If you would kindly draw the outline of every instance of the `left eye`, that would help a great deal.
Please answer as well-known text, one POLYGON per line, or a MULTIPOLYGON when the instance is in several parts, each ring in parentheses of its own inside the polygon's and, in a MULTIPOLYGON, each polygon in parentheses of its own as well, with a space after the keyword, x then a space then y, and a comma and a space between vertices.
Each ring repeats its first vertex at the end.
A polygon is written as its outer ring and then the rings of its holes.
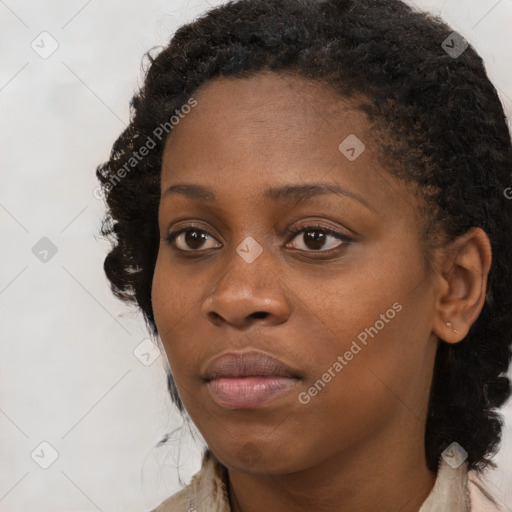
MULTIPOLYGON (((167 242, 172 246, 184 252, 198 252, 198 250, 205 250, 204 244, 211 239, 215 241, 215 238, 202 229, 190 225, 189 227, 181 229, 169 234, 167 237, 167 242), (179 247, 180 244, 186 248, 179 247)), ((207 246, 206 249, 210 249, 207 246)))
POLYGON ((295 235, 294 239, 299 239, 302 243, 302 248, 299 243, 299 247, 295 246, 295 248, 309 252, 318 252, 322 249, 326 251, 338 248, 353 241, 349 237, 325 227, 319 226, 307 226, 288 231, 295 235), (329 247, 325 248, 324 245, 330 240, 329 247), (340 243, 336 243, 337 240, 340 243))

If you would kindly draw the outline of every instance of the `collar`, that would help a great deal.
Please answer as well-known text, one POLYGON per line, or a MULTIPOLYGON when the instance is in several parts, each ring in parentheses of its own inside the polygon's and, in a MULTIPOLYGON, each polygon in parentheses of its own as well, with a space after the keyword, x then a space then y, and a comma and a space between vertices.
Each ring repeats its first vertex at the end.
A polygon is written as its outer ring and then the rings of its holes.
POLYGON ((447 511, 454 512, 470 512, 471 508, 471 503, 468 485, 468 477, 467 462, 462 462, 459 466, 452 468, 443 457, 441 457, 435 482, 433 487, 430 493, 420 508, 419 512, 443 512, 447 511))
MULTIPOLYGON (((220 463, 211 450, 207 448, 203 455, 201 468, 192 478, 188 485, 163 502, 151 512, 172 512, 176 510, 207 510, 211 512, 231 512, 228 495, 228 476, 227 469, 220 463)), ((420 508, 419 512, 471 512, 471 506, 470 493, 468 487, 468 477, 467 462, 464 462, 454 469, 441 457, 435 483, 430 493, 420 508)))

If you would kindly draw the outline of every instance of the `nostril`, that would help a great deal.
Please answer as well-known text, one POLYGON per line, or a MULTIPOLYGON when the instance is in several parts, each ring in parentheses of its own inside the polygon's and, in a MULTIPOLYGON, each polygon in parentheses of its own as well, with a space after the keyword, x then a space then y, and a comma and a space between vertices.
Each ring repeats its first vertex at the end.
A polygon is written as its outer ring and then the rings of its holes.
POLYGON ((251 315, 252 317, 259 318, 264 318, 269 314, 266 312, 262 311, 260 312, 256 312, 251 315))
POLYGON ((214 321, 218 321, 221 317, 218 313, 214 312, 208 312, 208 316, 210 317, 210 320, 214 321))

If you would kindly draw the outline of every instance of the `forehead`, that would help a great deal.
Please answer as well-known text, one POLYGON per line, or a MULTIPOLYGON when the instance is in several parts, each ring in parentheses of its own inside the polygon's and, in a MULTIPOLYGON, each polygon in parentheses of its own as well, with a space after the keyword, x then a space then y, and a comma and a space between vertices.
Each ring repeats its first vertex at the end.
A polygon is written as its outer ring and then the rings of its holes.
POLYGON ((193 94, 198 104, 173 130, 168 138, 168 143, 179 137, 185 126, 194 123, 193 129, 199 133, 209 131, 211 135, 215 135, 215 127, 222 123, 224 135, 255 135, 267 129, 269 131, 278 128, 288 128, 292 130, 281 134, 281 138, 305 135, 331 128, 334 120, 342 121, 335 129, 344 128, 360 132, 368 128, 365 116, 356 107, 363 97, 344 98, 337 94, 330 85, 293 75, 263 72, 248 78, 232 78, 220 77, 202 84, 193 94))
POLYGON ((236 192, 237 196, 247 198, 260 197, 268 187, 323 180, 337 183, 349 190, 360 191, 377 199, 383 195, 383 187, 393 189, 387 191, 388 199, 395 193, 403 194, 397 183, 379 164, 379 149, 372 135, 372 125, 356 107, 361 98, 342 98, 328 85, 294 76, 267 72, 248 78, 220 78, 206 83, 192 94, 198 104, 173 129, 167 140, 162 163, 162 191, 179 182, 195 182, 216 190, 221 200, 224 192, 236 192))

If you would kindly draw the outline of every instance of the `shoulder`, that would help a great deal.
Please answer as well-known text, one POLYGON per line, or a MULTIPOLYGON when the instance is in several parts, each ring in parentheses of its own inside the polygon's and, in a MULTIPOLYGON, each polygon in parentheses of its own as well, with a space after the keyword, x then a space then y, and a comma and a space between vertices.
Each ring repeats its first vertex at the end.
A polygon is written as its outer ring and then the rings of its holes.
POLYGON ((433 489, 418 512, 443 512, 447 510, 451 512, 505 512, 499 505, 480 474, 475 470, 468 470, 467 461, 459 462, 441 456, 436 480, 433 489))
POLYGON ((488 478, 488 474, 478 472, 472 469, 469 473, 468 487, 470 492, 472 507, 472 512, 504 512, 509 509, 503 507, 503 503, 500 499, 500 490, 496 488, 488 478))
POLYGON ((216 458, 211 450, 207 449, 203 456, 201 469, 192 478, 189 484, 179 491, 161 503, 154 509, 150 512, 197 512, 201 510, 207 510, 210 512, 230 512, 229 502, 227 488, 227 474, 226 470, 216 458))

